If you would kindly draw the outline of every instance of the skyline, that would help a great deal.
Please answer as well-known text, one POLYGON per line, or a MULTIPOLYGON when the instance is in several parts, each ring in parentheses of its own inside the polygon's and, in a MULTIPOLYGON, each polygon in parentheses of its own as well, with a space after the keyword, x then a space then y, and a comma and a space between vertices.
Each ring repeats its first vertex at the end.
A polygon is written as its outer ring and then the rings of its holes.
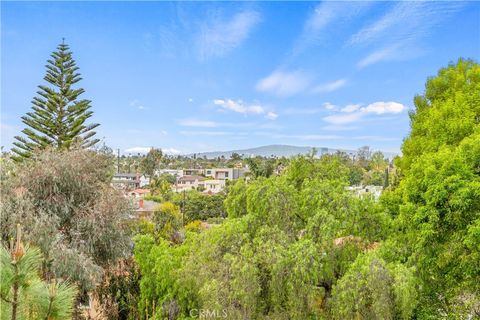
POLYGON ((409 128, 408 111, 413 109, 413 96, 423 92, 426 79, 458 58, 480 58, 480 4, 473 2, 393 2, 209 3, 129 2, 47 3, 1 2, 2 146, 9 150, 14 137, 24 128, 19 118, 31 109, 30 102, 43 80, 46 61, 64 36, 84 79, 78 85, 86 90, 82 97, 92 100, 93 122, 101 124, 96 133, 111 148, 133 153, 155 146, 174 154, 241 149, 273 144, 355 149, 365 145, 388 152, 397 152, 409 128))

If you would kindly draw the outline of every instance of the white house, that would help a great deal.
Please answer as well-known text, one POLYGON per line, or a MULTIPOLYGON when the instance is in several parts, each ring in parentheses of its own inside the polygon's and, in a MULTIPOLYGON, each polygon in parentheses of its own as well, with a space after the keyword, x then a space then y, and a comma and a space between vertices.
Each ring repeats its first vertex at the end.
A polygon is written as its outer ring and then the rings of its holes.
POLYGON ((240 178, 244 176, 248 169, 244 168, 208 168, 206 169, 183 169, 182 176, 191 176, 196 175, 200 176, 210 177, 216 180, 235 180, 240 178))
POLYGON ((176 192, 180 192, 192 190, 198 190, 200 186, 201 187, 203 188, 204 186, 203 182, 205 179, 205 177, 196 175, 185 175, 179 178, 178 177, 176 184, 172 186, 173 191, 176 192))
POLYGON ((348 190, 352 192, 359 197, 370 196, 371 196, 376 200, 378 200, 383 190, 383 186, 376 186, 370 185, 372 186, 351 186, 347 187, 348 190))

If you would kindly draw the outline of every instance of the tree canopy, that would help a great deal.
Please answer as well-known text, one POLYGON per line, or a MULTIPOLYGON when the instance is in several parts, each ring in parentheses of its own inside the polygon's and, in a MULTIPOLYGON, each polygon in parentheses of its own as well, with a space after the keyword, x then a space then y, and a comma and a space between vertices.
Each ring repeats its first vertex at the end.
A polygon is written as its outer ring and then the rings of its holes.
POLYGON ((61 149, 68 149, 75 144, 85 148, 95 145, 99 140, 95 138, 95 129, 99 124, 87 124, 86 122, 93 114, 89 100, 78 98, 84 93, 85 89, 73 87, 82 79, 78 72, 78 68, 69 50, 69 46, 62 42, 52 54, 46 65, 47 70, 44 80, 51 86, 39 85, 38 96, 34 97, 32 103, 32 111, 22 117, 22 121, 27 127, 21 131, 25 136, 16 136, 13 151, 18 159, 31 157, 32 153, 35 149, 43 149, 49 146, 61 149))

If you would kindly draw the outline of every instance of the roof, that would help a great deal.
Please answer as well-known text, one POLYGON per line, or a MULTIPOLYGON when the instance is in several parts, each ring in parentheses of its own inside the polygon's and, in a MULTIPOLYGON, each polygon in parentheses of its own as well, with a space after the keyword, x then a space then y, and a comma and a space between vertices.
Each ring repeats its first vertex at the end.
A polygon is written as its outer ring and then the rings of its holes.
POLYGON ((138 188, 140 189, 136 189, 128 192, 130 193, 134 193, 145 194, 150 192, 150 190, 148 189, 144 189, 138 188))
POLYGON ((113 177, 113 178, 118 177, 131 177, 136 178, 137 176, 137 174, 127 173, 116 173, 113 177))
POLYGON ((177 180, 182 181, 193 181, 197 180, 201 181, 205 180, 205 177, 196 175, 189 175, 181 177, 177 180))

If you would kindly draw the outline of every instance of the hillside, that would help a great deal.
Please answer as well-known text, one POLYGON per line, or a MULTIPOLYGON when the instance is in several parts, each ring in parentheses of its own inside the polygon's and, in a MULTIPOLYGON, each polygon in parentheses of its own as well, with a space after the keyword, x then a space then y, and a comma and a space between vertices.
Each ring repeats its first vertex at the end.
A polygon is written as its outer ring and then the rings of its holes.
MULTIPOLYGON (((311 152, 312 148, 316 148, 318 154, 334 153, 340 150, 349 154, 353 154, 357 151, 355 150, 336 149, 323 147, 303 146, 281 145, 267 145, 253 148, 233 150, 223 151, 203 152, 195 154, 199 157, 213 158, 222 157, 229 158, 234 152, 242 156, 259 156, 268 157, 272 156, 281 157, 290 157, 295 156, 300 154, 304 155, 311 152)), ((391 158, 397 154, 389 152, 384 152, 386 157, 391 158)))

